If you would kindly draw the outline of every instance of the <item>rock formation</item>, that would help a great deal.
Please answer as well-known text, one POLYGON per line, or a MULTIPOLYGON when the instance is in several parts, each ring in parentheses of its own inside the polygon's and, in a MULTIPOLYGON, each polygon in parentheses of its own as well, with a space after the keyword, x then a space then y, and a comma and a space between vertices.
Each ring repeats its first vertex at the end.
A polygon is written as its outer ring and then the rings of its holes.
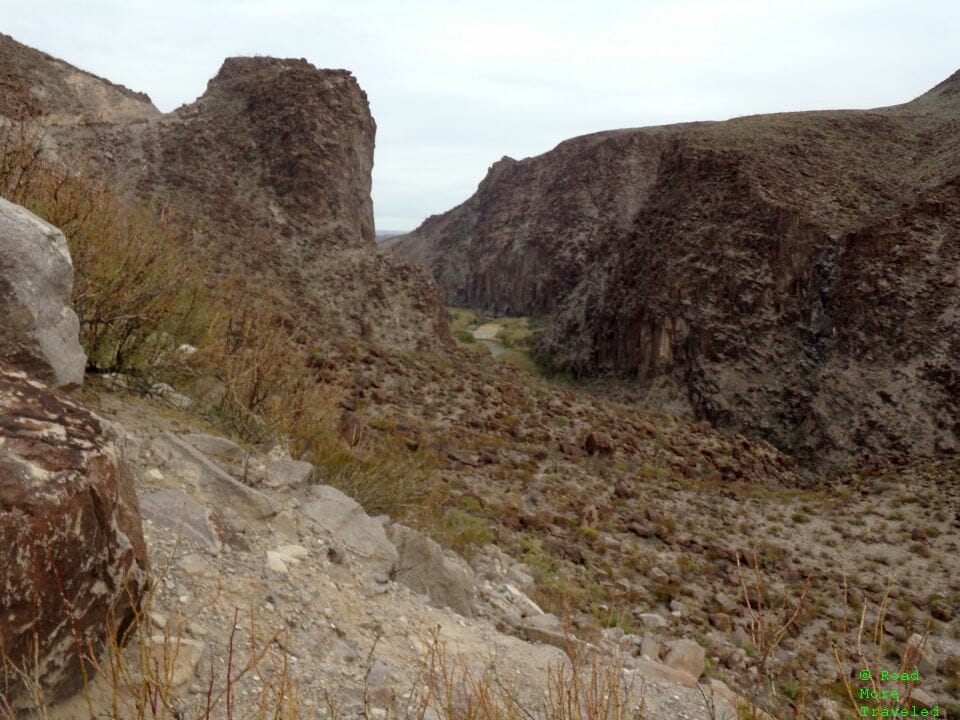
POLYGON ((79 342, 79 321, 71 305, 73 270, 65 238, 60 231, 23 208, 0 198, 0 306, 4 307, 5 317, 0 326, 0 361, 27 371, 34 377, 63 387, 78 386, 83 382, 86 358, 79 342))
POLYGON ((0 647, 4 660, 0 674, 4 697, 15 707, 32 697, 30 688, 24 688, 17 669, 38 680, 40 690, 48 700, 58 699, 78 689, 83 680, 79 648, 103 648, 108 627, 123 628, 131 619, 145 586, 146 554, 135 490, 125 464, 123 438, 118 429, 60 393, 28 378, 24 373, 0 365, 0 549, 0 606, 3 610, 3 622, 0 626, 0 647))
POLYGON ((215 269, 240 285, 238 292, 271 303, 310 332, 352 336, 410 348, 447 339, 441 298, 427 272, 376 246, 370 193, 375 127, 364 91, 346 70, 319 70, 305 60, 250 57, 228 58, 200 98, 166 115, 159 114, 146 97, 101 80, 4 36, 0 39, 0 115, 44 127, 43 143, 48 159, 90 169, 95 176, 189 222, 190 244, 214 259, 215 269))
POLYGON ((10 37, 0 32, 0 116, 15 120, 42 119, 45 124, 78 126, 94 123, 105 123, 152 118, 160 114, 145 94, 132 91, 74 67, 56 58, 18 43, 10 37))
POLYGON ((549 318, 540 348, 558 364, 586 374, 613 372, 636 378, 649 403, 764 437, 813 465, 828 466, 866 457, 947 454, 960 448, 960 397, 952 362, 959 346, 960 291, 955 270, 960 252, 957 199, 960 180, 960 73, 912 102, 879 110, 815 112, 746 117, 723 122, 611 131, 572 139, 536 158, 497 161, 470 200, 389 244, 402 254, 430 267, 450 302, 498 313, 545 315, 549 318))

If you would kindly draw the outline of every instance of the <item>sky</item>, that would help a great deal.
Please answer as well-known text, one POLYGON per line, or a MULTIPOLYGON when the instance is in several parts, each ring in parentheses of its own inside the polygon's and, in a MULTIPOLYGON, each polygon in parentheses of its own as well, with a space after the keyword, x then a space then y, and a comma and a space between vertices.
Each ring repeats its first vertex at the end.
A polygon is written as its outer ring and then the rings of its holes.
POLYGON ((411 230, 429 215, 443 212, 469 198, 491 164, 506 154, 517 159, 544 153, 566 138, 602 130, 783 111, 886 106, 910 100, 960 69, 960 2, 954 0, 484 0, 73 0, 0 0, 0 31, 99 76, 146 93, 165 112, 197 99, 226 56, 259 54, 306 59, 321 68, 348 68, 366 91, 377 126, 373 194, 377 231, 411 230))

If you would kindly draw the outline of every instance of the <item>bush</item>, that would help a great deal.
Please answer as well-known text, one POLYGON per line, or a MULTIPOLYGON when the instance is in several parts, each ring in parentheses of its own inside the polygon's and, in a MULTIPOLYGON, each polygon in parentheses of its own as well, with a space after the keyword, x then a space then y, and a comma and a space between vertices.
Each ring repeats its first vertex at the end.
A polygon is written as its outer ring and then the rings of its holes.
POLYGON ((0 147, 0 195, 25 207, 62 230, 67 239, 75 271, 73 303, 80 320, 81 341, 88 356, 89 370, 145 373, 176 358, 176 347, 196 341, 203 328, 206 308, 204 265, 188 251, 184 238, 185 230, 168 212, 158 215, 150 208, 103 188, 84 173, 76 174, 43 160, 40 139, 22 127, 8 130, 0 147))

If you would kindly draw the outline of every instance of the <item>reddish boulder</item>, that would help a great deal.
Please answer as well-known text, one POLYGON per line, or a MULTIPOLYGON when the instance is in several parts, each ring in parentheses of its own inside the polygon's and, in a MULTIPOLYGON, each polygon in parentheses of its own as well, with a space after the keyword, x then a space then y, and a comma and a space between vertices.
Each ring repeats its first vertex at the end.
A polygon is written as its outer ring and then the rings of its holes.
POLYGON ((7 662, 0 668, 0 689, 14 707, 28 703, 28 695, 18 685, 21 677, 8 666, 28 667, 29 676, 38 678, 46 701, 63 698, 79 688, 82 678, 79 648, 102 648, 110 639, 108 634, 129 625, 146 585, 146 553, 136 495, 123 456, 124 446, 122 432, 64 395, 5 366, 0 366, 0 614, 0 648, 7 662))
POLYGON ((589 455, 602 454, 606 455, 613 453, 614 449, 613 440, 608 434, 601 432, 591 432, 584 438, 584 448, 589 455))

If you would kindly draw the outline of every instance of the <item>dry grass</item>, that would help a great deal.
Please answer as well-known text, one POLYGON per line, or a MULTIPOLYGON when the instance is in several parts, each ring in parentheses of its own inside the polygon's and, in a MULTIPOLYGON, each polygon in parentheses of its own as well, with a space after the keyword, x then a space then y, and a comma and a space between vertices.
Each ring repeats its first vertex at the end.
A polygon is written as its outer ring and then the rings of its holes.
POLYGON ((750 635, 755 654, 756 673, 750 691, 750 702, 738 708, 738 720, 759 720, 770 717, 762 708, 777 714, 772 717, 787 717, 788 707, 793 717, 804 717, 805 693, 797 692, 792 699, 785 697, 778 689, 771 672, 770 662, 775 652, 796 622, 804 606, 810 584, 810 577, 806 580, 798 597, 790 605, 790 597, 784 596, 781 608, 770 608, 767 599, 767 584, 763 575, 759 555, 754 551, 751 577, 745 575, 739 554, 736 559, 738 576, 749 619, 750 635))
MULTIPOLYGON (((77 643, 88 671, 80 694, 72 700, 71 717, 101 720, 294 720, 309 717, 306 707, 322 707, 330 720, 356 716, 358 708, 346 706, 327 690, 305 704, 299 680, 282 649, 285 645, 282 631, 262 633, 253 610, 243 614, 236 608, 229 628, 222 629, 227 645, 219 663, 206 655, 188 680, 206 689, 191 705, 186 700, 180 658, 185 648, 183 621, 170 620, 159 635, 151 626, 152 595, 147 595, 134 623, 125 633, 126 646, 114 640, 101 649, 77 643)), ((452 652, 435 631, 428 641, 408 690, 399 697, 378 695, 364 681, 361 717, 403 720, 533 720, 643 720, 645 699, 644 686, 635 687, 616 658, 602 656, 588 646, 571 644, 568 659, 548 668, 543 686, 532 685, 528 676, 521 681, 503 676, 494 659, 470 658, 452 652)), ((46 701, 35 664, 17 668, 17 677, 27 688, 31 719, 46 720, 59 710, 46 701)), ((5 694, 0 697, 0 720, 23 720, 23 713, 8 705, 5 694)), ((365 660, 369 679, 378 637, 365 660)))
MULTIPOLYGON (((532 720, 537 717, 546 720, 641 720, 644 716, 644 687, 637 688, 625 677, 622 665, 613 658, 602 657, 595 651, 570 646, 569 659, 548 668, 545 688, 527 687, 525 695, 516 682, 501 675, 495 660, 485 661, 480 669, 461 655, 454 655, 435 633, 429 640, 414 687, 404 695, 410 699, 399 709, 382 706, 387 718, 395 716, 399 720, 424 720, 427 716, 446 720, 532 720), (539 697, 536 701, 530 697, 531 690, 539 697)), ((372 717, 373 704, 366 698, 365 717, 372 717)))
MULTIPOLYGON (((71 702, 71 717, 118 720, 207 720, 212 717, 227 720, 293 720, 300 717, 297 705, 297 688, 285 654, 279 649, 281 632, 262 633, 252 610, 246 616, 244 642, 238 636, 242 614, 236 608, 231 627, 223 633, 228 638, 223 670, 218 672, 208 656, 198 665, 207 671, 201 681, 206 688, 202 703, 192 708, 185 707, 181 685, 185 682, 180 662, 185 647, 184 630, 185 620, 171 621, 158 633, 151 620, 154 596, 149 590, 139 604, 133 623, 121 622, 111 615, 106 622, 106 641, 101 647, 74 633, 74 644, 83 669, 83 686, 71 702), (255 675, 258 681, 253 686, 259 690, 251 696, 247 691, 240 700, 237 688, 244 679, 255 675)), ((37 640, 33 657, 17 662, 4 655, 2 664, 7 674, 19 687, 20 709, 15 709, 7 699, 8 691, 0 695, 0 720, 23 720, 26 707, 34 720, 45 720, 53 716, 55 706, 48 701, 40 675, 42 651, 37 640)), ((166 567, 157 570, 156 582, 162 583, 167 571, 166 567)), ((64 612, 70 618, 73 608, 65 607, 64 612)))
POLYGON ((912 682, 883 682, 880 678, 880 668, 888 668, 898 674, 909 673, 918 667, 928 641, 928 627, 920 636, 920 644, 911 645, 908 640, 898 652, 899 658, 891 668, 891 658, 884 644, 884 624, 887 620, 892 584, 889 580, 886 588, 874 612, 873 623, 869 622, 869 603, 864 602, 855 625, 849 624, 850 608, 845 586, 845 614, 839 637, 846 639, 852 634, 855 638, 853 652, 844 656, 839 644, 834 647, 834 654, 840 674, 843 694, 849 703, 849 709, 859 715, 863 707, 882 709, 909 708, 913 703, 913 695, 916 685, 912 682), (863 690, 867 692, 867 697, 862 697, 863 690))

